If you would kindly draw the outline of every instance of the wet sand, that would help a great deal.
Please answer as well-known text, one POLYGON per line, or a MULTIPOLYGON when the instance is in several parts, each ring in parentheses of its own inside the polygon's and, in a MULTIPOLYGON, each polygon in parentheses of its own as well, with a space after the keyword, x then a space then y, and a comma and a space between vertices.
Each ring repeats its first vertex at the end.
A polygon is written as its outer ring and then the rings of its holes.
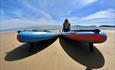
POLYGON ((61 37, 57 39, 55 39, 39 42, 34 46, 34 50, 32 52, 28 52, 29 46, 28 44, 21 43, 16 40, 16 37, 17 33, 15 32, 1 32, 0 35, 0 70, 115 70, 115 34, 115 30, 102 30, 107 33, 108 38, 106 42, 98 44, 93 44, 95 45, 93 54, 89 49, 88 43, 81 42, 79 41, 75 41, 67 39, 61 37))

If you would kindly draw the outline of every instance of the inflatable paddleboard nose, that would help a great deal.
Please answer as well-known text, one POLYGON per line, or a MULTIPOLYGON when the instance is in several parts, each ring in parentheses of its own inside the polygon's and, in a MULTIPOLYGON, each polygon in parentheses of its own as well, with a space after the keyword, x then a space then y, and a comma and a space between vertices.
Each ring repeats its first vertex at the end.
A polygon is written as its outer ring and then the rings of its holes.
POLYGON ((20 43, 20 35, 18 33, 17 38, 17 39, 20 43))
POLYGON ((19 33, 17 36, 17 40, 19 41, 19 33))

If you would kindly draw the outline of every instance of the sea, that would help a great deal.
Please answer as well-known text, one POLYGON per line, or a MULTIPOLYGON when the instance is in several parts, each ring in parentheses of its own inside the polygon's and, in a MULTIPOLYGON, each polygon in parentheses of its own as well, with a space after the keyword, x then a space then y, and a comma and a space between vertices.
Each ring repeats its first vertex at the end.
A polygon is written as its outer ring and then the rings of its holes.
MULTIPOLYGON (((31 31, 29 30, 36 31, 49 30, 62 30, 63 28, 63 26, 61 25, 42 25, 38 26, 34 26, 24 27, 14 28, 6 29, 8 28, 0 29, 0 32, 13 32, 20 31, 27 30, 31 31)), ((71 28, 71 30, 91 30, 95 29, 106 30, 115 30, 115 27, 106 27, 92 26, 80 26, 72 25, 71 28)))

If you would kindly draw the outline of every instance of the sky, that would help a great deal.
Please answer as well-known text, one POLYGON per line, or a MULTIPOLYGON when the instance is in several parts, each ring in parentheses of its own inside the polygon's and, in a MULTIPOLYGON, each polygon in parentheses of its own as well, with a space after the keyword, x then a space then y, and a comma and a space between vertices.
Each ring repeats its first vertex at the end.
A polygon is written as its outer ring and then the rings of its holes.
POLYGON ((115 25, 115 0, 0 0, 0 24, 2 28, 6 28, 11 27, 9 28, 23 26, 28 26, 45 25, 49 24, 47 25, 54 24, 52 25, 58 24, 62 24, 65 18, 69 19, 70 23, 74 25, 99 25, 104 24, 115 25))

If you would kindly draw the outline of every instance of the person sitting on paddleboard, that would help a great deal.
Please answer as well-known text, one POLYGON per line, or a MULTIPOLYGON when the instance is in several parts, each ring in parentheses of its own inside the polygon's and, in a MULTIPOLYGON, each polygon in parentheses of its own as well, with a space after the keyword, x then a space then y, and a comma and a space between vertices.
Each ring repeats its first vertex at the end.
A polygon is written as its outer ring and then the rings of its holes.
POLYGON ((61 31, 66 32, 70 31, 70 24, 68 20, 69 19, 65 19, 64 23, 63 24, 63 30, 61 31))

